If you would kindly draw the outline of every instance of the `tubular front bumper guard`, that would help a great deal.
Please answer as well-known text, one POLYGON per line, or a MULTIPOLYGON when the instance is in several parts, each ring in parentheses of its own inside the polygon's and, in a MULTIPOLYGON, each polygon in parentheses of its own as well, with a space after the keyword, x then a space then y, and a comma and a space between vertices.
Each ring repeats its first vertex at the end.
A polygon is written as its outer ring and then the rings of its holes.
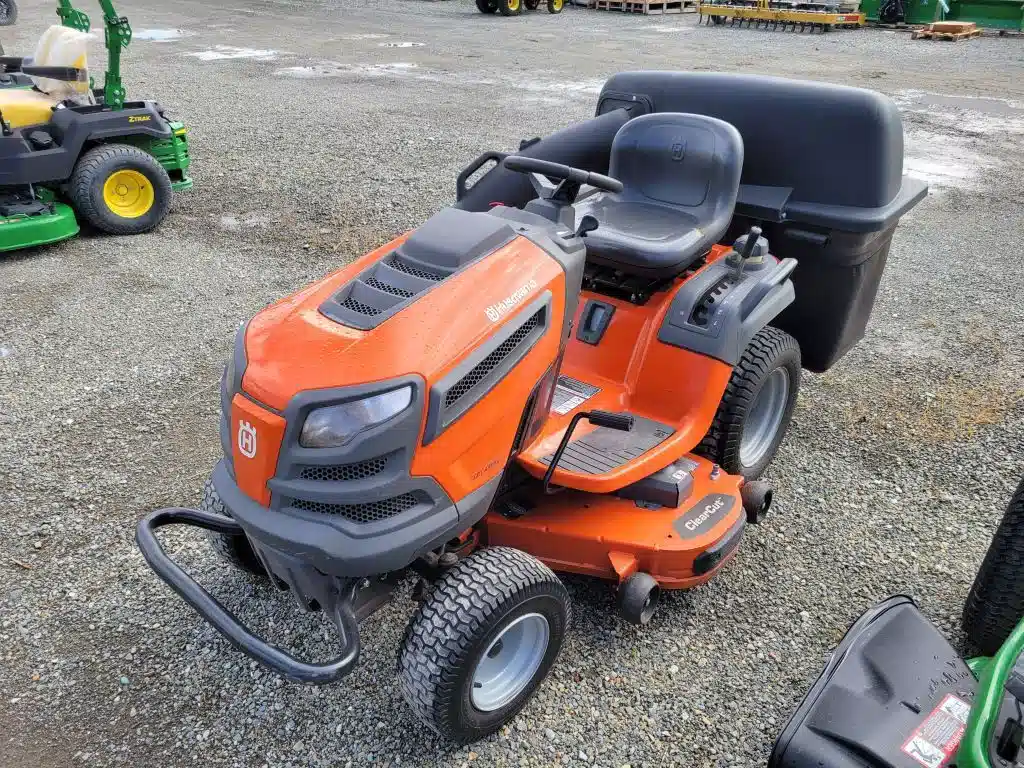
POLYGON ((358 622, 353 606, 360 579, 350 579, 331 605, 322 606, 336 626, 341 643, 341 653, 336 659, 322 664, 306 662, 297 659, 253 633, 215 598, 185 572, 166 554, 155 535, 156 529, 170 525, 186 525, 228 535, 243 535, 245 530, 231 518, 195 509, 174 507, 155 510, 140 521, 137 528, 136 541, 150 568, 222 635, 245 654, 290 680, 301 683, 319 685, 336 681, 350 672, 358 661, 360 649, 358 622))

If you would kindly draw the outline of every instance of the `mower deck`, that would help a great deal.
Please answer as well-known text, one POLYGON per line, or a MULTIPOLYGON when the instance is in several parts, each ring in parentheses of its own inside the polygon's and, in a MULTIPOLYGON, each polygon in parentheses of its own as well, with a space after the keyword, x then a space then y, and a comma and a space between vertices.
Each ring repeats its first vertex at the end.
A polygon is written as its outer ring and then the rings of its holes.
POLYGON ((551 496, 535 492, 489 513, 485 519, 488 544, 525 549, 553 569, 623 582, 636 571, 650 573, 664 589, 686 589, 705 582, 730 559, 740 541, 746 518, 739 490, 742 478, 717 470, 711 462, 691 454, 677 463, 675 472, 688 474, 692 481, 689 493, 678 507, 660 506, 651 502, 569 490, 551 496))
POLYGON ((58 242, 73 237, 79 233, 79 227, 74 213, 70 206, 60 202, 36 203, 37 210, 30 213, 15 213, 12 206, 5 206, 4 201, 0 200, 0 212, 7 211, 6 215, 0 215, 0 252, 15 250, 58 242))

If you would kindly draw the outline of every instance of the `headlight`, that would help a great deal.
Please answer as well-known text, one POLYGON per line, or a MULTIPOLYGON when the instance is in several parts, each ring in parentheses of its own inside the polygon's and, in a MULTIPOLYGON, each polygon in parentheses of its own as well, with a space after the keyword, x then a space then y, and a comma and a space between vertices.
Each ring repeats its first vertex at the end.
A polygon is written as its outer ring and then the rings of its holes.
POLYGON ((412 386, 406 385, 397 389, 362 399, 316 409, 307 416, 300 434, 300 445, 307 448, 326 448, 340 446, 362 430, 388 420, 406 409, 412 403, 412 386))

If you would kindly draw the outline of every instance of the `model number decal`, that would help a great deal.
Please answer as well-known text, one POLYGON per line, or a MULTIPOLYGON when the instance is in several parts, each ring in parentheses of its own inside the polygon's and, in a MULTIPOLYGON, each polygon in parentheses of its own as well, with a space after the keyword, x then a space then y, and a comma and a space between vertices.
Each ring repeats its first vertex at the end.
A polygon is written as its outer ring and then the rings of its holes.
POLYGON ((152 116, 146 115, 140 116, 129 116, 128 119, 130 123, 150 121, 152 116))
POLYGON ((487 307, 485 311, 487 316, 490 321, 495 322, 518 305, 533 291, 537 289, 538 285, 535 279, 531 279, 519 288, 509 296, 487 307))

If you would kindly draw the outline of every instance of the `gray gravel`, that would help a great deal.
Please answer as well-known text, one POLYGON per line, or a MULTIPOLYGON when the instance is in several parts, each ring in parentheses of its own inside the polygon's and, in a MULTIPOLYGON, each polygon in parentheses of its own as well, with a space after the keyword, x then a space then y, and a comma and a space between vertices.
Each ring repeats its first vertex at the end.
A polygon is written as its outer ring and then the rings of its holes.
MULTIPOLYGON (((59 246, 0 259, 0 750, 1 766, 602 765, 763 765, 774 736, 848 623, 869 604, 895 591, 909 591, 958 643, 958 611, 998 516, 1024 466, 1021 245, 1024 241, 1024 40, 987 38, 956 44, 911 41, 906 34, 872 31, 816 36, 696 27, 694 16, 630 17, 569 9, 558 17, 484 18, 467 2, 136 2, 120 4, 137 30, 184 30, 178 40, 134 42, 126 75, 130 93, 154 95, 191 125, 197 188, 179 199, 159 233, 130 239, 83 237, 59 246), (750 533, 736 561, 708 586, 672 597, 643 632, 615 619, 610 591, 602 584, 570 579, 577 621, 553 676, 510 729, 472 748, 448 749, 415 722, 392 683, 396 648, 411 606, 405 594, 366 624, 363 664, 344 684, 319 690, 287 685, 228 647, 147 570, 133 544, 134 522, 156 505, 197 502, 203 479, 218 455, 216 383, 237 321, 451 202, 457 168, 484 148, 506 148, 591 114, 601 81, 616 70, 641 67, 757 71, 870 86, 893 95, 905 112, 909 168, 934 180, 934 194, 900 227, 867 338, 828 375, 807 377, 791 435, 770 472, 779 502, 769 522, 750 533)), ((218 565, 199 536, 169 536, 173 553, 248 621, 278 641, 324 659, 332 651, 326 622, 299 615, 276 593, 218 565)), ((23 0, 20 24, 3 32, 7 51, 26 51, 53 12, 49 1, 23 0)))

